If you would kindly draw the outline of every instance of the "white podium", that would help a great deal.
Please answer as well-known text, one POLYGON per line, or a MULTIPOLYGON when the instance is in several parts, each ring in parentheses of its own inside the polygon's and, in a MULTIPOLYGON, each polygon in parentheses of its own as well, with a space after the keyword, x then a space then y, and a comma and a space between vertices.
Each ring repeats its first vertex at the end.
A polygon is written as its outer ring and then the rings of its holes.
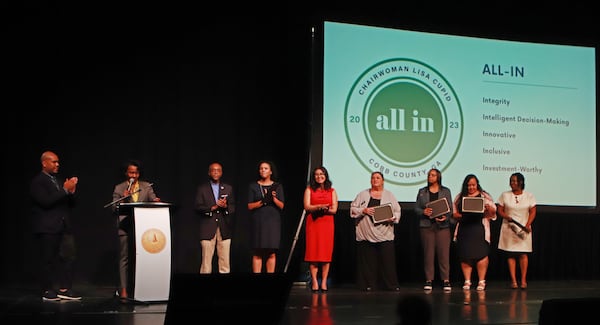
POLYGON ((124 212, 133 218, 135 243, 130 250, 130 267, 133 267, 133 294, 132 298, 139 301, 150 302, 168 301, 171 276, 171 249, 170 210, 171 204, 163 202, 138 202, 134 203, 123 203, 118 206, 122 214, 124 212))

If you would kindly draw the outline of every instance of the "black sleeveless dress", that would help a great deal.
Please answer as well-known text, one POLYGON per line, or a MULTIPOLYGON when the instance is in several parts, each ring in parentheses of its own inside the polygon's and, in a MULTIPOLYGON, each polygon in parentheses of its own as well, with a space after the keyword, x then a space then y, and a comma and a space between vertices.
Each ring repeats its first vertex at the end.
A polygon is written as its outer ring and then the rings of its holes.
MULTIPOLYGON (((485 229, 482 220, 484 216, 484 213, 463 212, 461 220, 458 224, 457 241, 457 254, 460 260, 478 260, 489 255, 490 249, 490 244, 485 239, 485 229)), ((463 209, 459 204, 458 209, 463 209)))

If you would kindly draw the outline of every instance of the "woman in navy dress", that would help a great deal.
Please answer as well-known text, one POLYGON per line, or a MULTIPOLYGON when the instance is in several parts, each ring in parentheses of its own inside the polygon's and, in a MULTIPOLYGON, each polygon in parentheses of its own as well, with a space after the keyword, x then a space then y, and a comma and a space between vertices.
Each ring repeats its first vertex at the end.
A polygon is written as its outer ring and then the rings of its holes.
POLYGON ((275 167, 273 163, 268 161, 260 161, 258 167, 259 179, 249 185, 248 200, 248 208, 251 212, 251 226, 252 232, 251 236, 252 258, 252 273, 262 273, 263 262, 267 273, 274 273, 276 268, 276 255, 280 247, 281 233, 281 213, 284 207, 284 192, 282 184, 276 182, 275 167))

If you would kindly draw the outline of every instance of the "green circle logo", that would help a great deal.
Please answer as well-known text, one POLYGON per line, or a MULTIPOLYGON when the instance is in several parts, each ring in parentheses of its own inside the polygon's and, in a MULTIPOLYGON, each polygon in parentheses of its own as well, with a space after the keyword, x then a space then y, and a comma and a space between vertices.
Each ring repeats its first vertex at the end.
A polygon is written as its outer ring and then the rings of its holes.
POLYGON ((448 81, 432 67, 418 61, 409 59, 390 59, 373 65, 360 76, 353 85, 347 98, 344 115, 346 136, 353 153, 361 164, 369 171, 379 170, 386 175, 386 181, 401 185, 412 185, 421 183, 428 169, 434 167, 443 171, 449 166, 456 156, 462 140, 463 130, 463 121, 461 108, 457 96, 448 81))

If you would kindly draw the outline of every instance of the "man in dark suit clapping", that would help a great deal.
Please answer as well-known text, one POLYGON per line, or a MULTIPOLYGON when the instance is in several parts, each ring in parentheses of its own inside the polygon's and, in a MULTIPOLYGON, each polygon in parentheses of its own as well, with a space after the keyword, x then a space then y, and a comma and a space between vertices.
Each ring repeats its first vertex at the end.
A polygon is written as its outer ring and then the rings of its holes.
POLYGON ((41 156, 42 170, 32 180, 30 187, 30 193, 32 200, 32 225, 36 240, 39 245, 41 261, 40 274, 43 301, 54 301, 62 299, 69 300, 78 300, 82 297, 72 292, 72 272, 76 249, 71 227, 70 216, 74 200, 78 178, 72 177, 65 180, 57 178, 59 167, 59 158, 54 152, 46 151, 41 156), (57 285, 59 290, 54 289, 57 285))

